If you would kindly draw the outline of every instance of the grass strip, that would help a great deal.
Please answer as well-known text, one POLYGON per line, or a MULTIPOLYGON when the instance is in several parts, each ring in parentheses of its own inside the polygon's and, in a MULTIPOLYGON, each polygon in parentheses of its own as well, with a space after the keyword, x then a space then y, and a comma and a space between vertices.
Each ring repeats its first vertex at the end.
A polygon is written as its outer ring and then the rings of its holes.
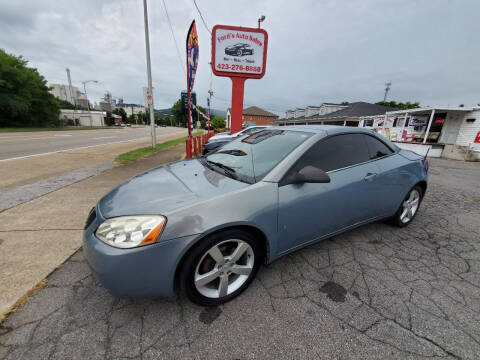
MULTIPOLYGON (((182 137, 176 139, 170 140, 159 144, 158 143, 154 149, 150 146, 137 149, 118 155, 115 159, 116 163, 124 164, 136 161, 143 158, 148 155, 152 154, 165 149, 179 144, 184 142, 188 137, 182 137)), ((193 133, 193 136, 201 135, 204 131, 197 131, 193 133)))

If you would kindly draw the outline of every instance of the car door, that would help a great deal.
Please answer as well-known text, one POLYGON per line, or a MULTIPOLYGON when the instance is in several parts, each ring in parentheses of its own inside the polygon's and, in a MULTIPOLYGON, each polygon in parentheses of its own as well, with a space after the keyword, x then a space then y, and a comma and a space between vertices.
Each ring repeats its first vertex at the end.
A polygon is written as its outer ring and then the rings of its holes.
POLYGON ((278 214, 279 254, 327 236, 374 217, 378 208, 377 201, 372 194, 374 183, 378 169, 375 163, 371 161, 365 140, 361 134, 342 134, 332 136, 321 140, 306 151, 293 167, 288 171, 298 171, 305 166, 311 165, 326 171, 330 177, 330 183, 311 183, 279 185, 278 214))
POLYGON ((393 215, 403 199, 404 194, 409 190, 410 176, 409 172, 403 172, 402 165, 406 162, 402 157, 398 155, 385 143, 380 139, 373 135, 364 135, 369 150, 370 158, 377 166, 378 170, 378 174, 374 180, 375 189, 374 193, 377 198, 379 208, 378 213, 378 217, 393 215))

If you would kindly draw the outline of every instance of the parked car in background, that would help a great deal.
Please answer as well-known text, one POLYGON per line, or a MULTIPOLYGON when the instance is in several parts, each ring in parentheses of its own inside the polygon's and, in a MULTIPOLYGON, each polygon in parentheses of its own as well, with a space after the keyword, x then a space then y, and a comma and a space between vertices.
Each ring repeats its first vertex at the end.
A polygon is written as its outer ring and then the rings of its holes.
POLYGON ((233 139, 229 137, 227 138, 222 138, 212 142, 207 142, 204 146, 203 150, 202 151, 202 155, 205 155, 220 148, 224 145, 232 141, 233 139))
POLYGON ((103 197, 91 211, 85 226, 83 246, 84 254, 94 273, 106 289, 116 296, 172 296, 176 283, 192 301, 202 305, 217 305, 235 298, 251 283, 262 263, 270 263, 282 256, 308 245, 370 222, 385 219, 400 227, 408 225, 414 218, 427 188, 428 162, 420 155, 400 148, 372 131, 361 128, 333 126, 269 127, 225 144, 222 148, 205 157, 176 162, 152 169, 125 182, 103 197))
POLYGON ((209 139, 207 143, 217 141, 218 139, 227 138, 233 139, 255 132, 262 130, 263 130, 268 127, 266 126, 251 126, 249 127, 244 129, 240 131, 233 134, 227 133, 216 134, 209 139))
POLYGON ((248 127, 255 126, 257 125, 256 122, 252 121, 246 121, 242 123, 242 129, 244 129, 248 127))

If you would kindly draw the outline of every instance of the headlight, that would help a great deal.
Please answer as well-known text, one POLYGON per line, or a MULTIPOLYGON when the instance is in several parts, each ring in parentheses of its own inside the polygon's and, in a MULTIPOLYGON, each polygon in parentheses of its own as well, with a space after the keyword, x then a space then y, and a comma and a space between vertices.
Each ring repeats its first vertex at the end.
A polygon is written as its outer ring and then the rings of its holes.
POLYGON ((154 243, 161 232, 166 222, 166 218, 162 216, 125 216, 108 219, 101 224, 96 231, 95 236, 109 245, 120 248, 131 248, 143 245, 154 243))

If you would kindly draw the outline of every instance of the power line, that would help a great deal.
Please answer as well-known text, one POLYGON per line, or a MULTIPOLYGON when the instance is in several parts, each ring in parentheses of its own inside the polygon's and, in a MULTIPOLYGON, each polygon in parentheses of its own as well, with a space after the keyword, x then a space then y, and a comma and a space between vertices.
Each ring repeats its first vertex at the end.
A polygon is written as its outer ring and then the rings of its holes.
POLYGON ((183 64, 183 59, 179 50, 179 49, 174 33, 173 29, 168 12, 165 2, 165 0, 162 0, 167 19, 170 29, 175 45, 179 61, 179 63, 184 73, 185 77, 187 76, 185 68, 183 64))
POLYGON ((199 10, 198 6, 196 2, 196 0, 193 0, 195 6, 205 27, 210 34, 211 34, 211 31, 206 23, 206 22, 203 17, 200 10, 199 10))

